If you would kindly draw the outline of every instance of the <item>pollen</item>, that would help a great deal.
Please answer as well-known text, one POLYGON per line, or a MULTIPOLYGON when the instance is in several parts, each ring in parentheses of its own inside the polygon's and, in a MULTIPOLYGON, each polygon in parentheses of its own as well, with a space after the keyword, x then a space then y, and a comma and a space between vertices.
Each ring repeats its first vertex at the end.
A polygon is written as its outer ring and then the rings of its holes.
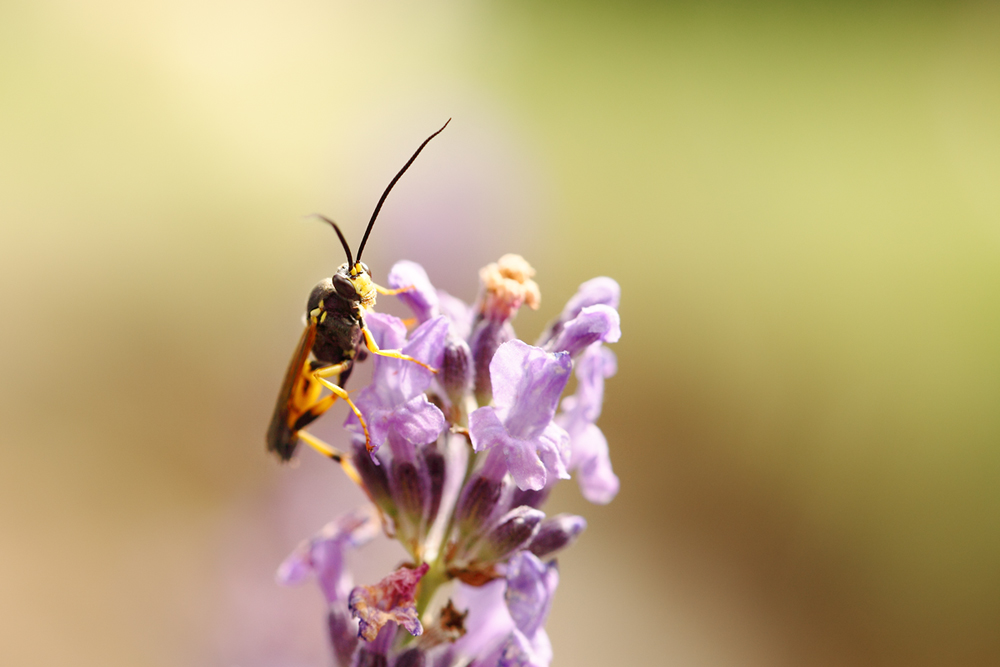
POLYGON ((483 313, 487 318, 505 320, 511 318, 523 304, 534 310, 540 306, 540 291, 536 282, 532 279, 535 274, 533 267, 522 257, 516 254, 506 254, 497 261, 482 268, 479 273, 483 291, 481 307, 483 313))

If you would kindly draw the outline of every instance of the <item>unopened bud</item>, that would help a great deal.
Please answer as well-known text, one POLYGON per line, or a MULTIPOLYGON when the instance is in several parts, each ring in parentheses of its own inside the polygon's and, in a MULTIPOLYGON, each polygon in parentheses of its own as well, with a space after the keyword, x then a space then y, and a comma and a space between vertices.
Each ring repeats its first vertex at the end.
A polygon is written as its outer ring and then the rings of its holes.
POLYGON ((474 363, 474 390, 476 399, 480 406, 487 405, 492 397, 492 389, 490 371, 490 364, 496 351, 502 344, 515 338, 515 333, 511 324, 507 321, 499 322, 487 319, 481 319, 475 324, 470 340, 470 347, 474 363))
POLYGON ((426 513, 426 525, 429 526, 433 524, 439 510, 442 498, 444 483, 446 476, 446 461, 444 456, 435 446, 428 446, 423 453, 429 480, 429 500, 426 513))
POLYGON ((328 629, 329 637, 339 664, 344 665, 351 664, 351 659, 358 643, 357 628, 346 608, 342 609, 334 605, 328 613, 328 629))
POLYGON ((539 525, 545 518, 545 514, 539 510, 523 506, 512 510, 503 516, 492 530, 484 536, 471 554, 471 560, 486 563, 498 561, 503 559, 527 543, 535 535, 539 525))
POLYGON ((547 556, 571 544, 586 527, 586 521, 580 516, 565 514, 560 514, 544 521, 526 548, 540 558, 547 556))
POLYGON ((424 513, 425 499, 429 490, 429 480, 424 479, 417 467, 414 463, 404 461, 400 462, 394 460, 391 465, 391 487, 393 491, 393 498, 402 516, 415 527, 419 527, 424 513))
POLYGON ((466 486, 455 510, 455 518, 463 533, 479 529, 493 514, 501 498, 503 485, 502 480, 496 480, 477 474, 466 486))
POLYGON ((439 373, 439 379, 449 399, 453 405, 459 404, 472 384, 473 376, 473 359, 471 350, 467 342, 455 336, 449 335, 446 341, 442 366, 439 373))
POLYGON ((387 515, 395 517, 397 513, 390 491, 385 466, 375 464, 362 441, 355 443, 352 460, 362 480, 364 487, 375 504, 379 506, 387 515))
POLYGON ((420 649, 415 647, 408 650, 399 655, 393 667, 425 667, 426 663, 426 653, 420 649))

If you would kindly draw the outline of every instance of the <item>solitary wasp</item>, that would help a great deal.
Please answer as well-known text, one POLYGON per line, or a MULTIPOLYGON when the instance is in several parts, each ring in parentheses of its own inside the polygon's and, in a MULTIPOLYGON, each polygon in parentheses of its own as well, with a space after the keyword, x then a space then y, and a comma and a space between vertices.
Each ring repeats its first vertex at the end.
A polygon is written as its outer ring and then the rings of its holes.
POLYGON ((358 418, 365 435, 368 451, 372 446, 364 417, 343 388, 356 362, 365 359, 367 351, 374 354, 413 362, 437 372, 425 364, 396 350, 380 350, 365 324, 364 315, 375 306, 377 293, 389 295, 407 291, 409 287, 391 290, 375 284, 368 266, 360 260, 376 219, 390 191, 428 143, 449 125, 450 120, 426 139, 390 182, 377 203, 354 259, 347 241, 336 223, 322 216, 318 216, 335 229, 347 256, 347 263, 341 265, 331 278, 324 279, 315 286, 308 299, 306 313, 307 323, 289 364, 266 437, 267 447, 284 461, 291 460, 300 438, 321 453, 341 463, 350 474, 353 468, 341 452, 303 430, 331 407, 338 398, 343 399, 358 418), (325 397, 321 396, 323 386, 333 392, 325 397))

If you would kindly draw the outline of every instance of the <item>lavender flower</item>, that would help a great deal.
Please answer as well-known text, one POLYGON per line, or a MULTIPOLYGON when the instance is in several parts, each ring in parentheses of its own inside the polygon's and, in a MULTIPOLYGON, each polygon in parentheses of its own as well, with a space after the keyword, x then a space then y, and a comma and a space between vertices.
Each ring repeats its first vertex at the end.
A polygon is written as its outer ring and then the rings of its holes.
POLYGON ((399 262, 388 274, 390 287, 411 287, 399 296, 414 313, 416 326, 411 332, 399 318, 369 312, 365 321, 379 347, 398 349, 438 370, 437 374, 406 360, 375 357, 372 383, 353 398, 368 423, 372 447, 369 453, 358 421, 352 414, 344 425, 352 435, 353 455, 349 469, 375 506, 341 517, 295 550, 279 569, 278 580, 289 585, 315 576, 326 598, 329 635, 338 664, 344 667, 383 665, 387 667, 548 667, 553 651, 544 627, 559 576, 553 555, 570 545, 585 529, 585 519, 570 515, 547 517, 540 507, 555 484, 574 475, 588 501, 608 503, 620 487, 609 460, 607 440, 596 424, 603 401, 605 380, 616 372, 615 356, 604 346, 620 339, 619 287, 611 278, 596 278, 583 284, 534 347, 517 339, 512 323, 521 305, 537 308, 541 300, 533 269, 518 255, 507 255, 480 271, 481 291, 472 307, 433 287, 424 269, 413 262, 399 262), (402 544, 412 559, 376 584, 353 587, 344 565, 345 550, 369 540, 379 528, 402 544), (572 371, 577 379, 574 395, 563 396, 572 371))
POLYGON ((549 353, 514 339, 500 346, 490 364, 490 375, 493 388, 493 405, 480 408, 470 415, 469 430, 474 450, 478 452, 495 447, 502 448, 510 472, 518 488, 536 490, 544 487, 549 475, 568 479, 569 436, 564 429, 553 422, 556 406, 569 378, 572 363, 568 352, 549 353))
POLYGON ((328 524, 312 538, 302 542, 290 556, 279 567, 276 577, 277 581, 285 585, 295 585, 303 582, 311 575, 315 576, 327 601, 332 603, 346 598, 351 588, 350 576, 344 566, 345 551, 349 547, 358 547, 368 542, 378 534, 380 527, 377 515, 372 508, 361 508, 344 514, 328 524))
MULTIPOLYGON (((402 441, 415 445, 434 441, 445 426, 444 417, 440 410, 431 404, 424 393, 431 383, 434 374, 422 366, 394 358, 376 357, 374 363, 374 375, 372 384, 362 390, 355 402, 365 416, 370 435, 373 455, 386 440, 391 430, 399 435, 402 441)), ((403 353, 436 367, 441 366, 448 321, 442 317, 426 321, 406 341, 406 327, 402 321, 390 315, 371 313, 366 318, 366 322, 376 342, 381 348, 402 349, 403 353)), ((349 428, 360 434, 360 425, 352 413, 349 419, 349 428)))

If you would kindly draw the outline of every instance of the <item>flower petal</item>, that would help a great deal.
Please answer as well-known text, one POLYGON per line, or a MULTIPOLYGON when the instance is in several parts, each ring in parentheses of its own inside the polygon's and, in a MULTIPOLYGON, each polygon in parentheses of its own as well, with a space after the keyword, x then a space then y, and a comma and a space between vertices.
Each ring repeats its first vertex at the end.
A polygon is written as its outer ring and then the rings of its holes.
POLYGON ((442 290, 437 290, 440 313, 448 318, 452 328, 452 332, 457 338, 468 339, 470 334, 474 317, 474 310, 462 300, 442 290))
POLYGON ((569 299, 562 312, 559 319, 564 322, 568 321, 576 317, 586 307, 597 305, 605 305, 617 310, 620 299, 620 286, 614 279, 607 277, 596 277, 581 284, 574 296, 569 299))
POLYGON ((570 477, 567 470, 571 455, 569 435, 563 428, 555 423, 550 423, 543 432, 536 440, 536 450, 546 469, 547 473, 551 475, 556 479, 566 479, 570 477))
POLYGON ((621 335, 620 324, 620 317, 617 311, 607 305, 597 305, 583 308, 577 316, 566 323, 560 332, 544 348, 551 351, 565 351, 574 356, 592 344, 600 341, 612 343, 618 341, 621 335))
POLYGON ((452 598, 455 608, 468 612, 464 622, 467 633, 453 644, 456 653, 473 658, 481 657, 489 653, 500 645, 515 627, 506 605, 504 597, 506 583, 502 578, 478 587, 457 583, 452 598))
MULTIPOLYGON (((605 380, 616 373, 617 365, 614 353, 603 345, 593 344, 576 360, 575 374, 579 382, 574 396, 564 399, 562 407, 565 412, 573 412, 586 422, 595 422, 600 415, 603 401, 605 380)), ((572 428, 566 428, 572 432, 572 428)))
POLYGON ((406 325, 401 319, 388 314, 376 312, 367 312, 364 317, 365 324, 371 333, 376 343, 380 348, 389 349, 399 349, 404 343, 406 339, 406 325))
POLYGON ((551 644, 544 629, 540 629, 533 638, 529 638, 516 628, 511 634, 504 646, 502 651, 496 663, 497 667, 549 667, 552 657, 551 644))
POLYGON ((438 315, 438 297, 437 292, 431 284, 426 272, 421 265, 407 260, 403 260, 396 263, 390 271, 387 280, 389 286, 394 289, 410 287, 414 288, 397 295, 413 312, 419 322, 424 322, 438 315))
MULTIPOLYGON (((442 367, 445 346, 448 334, 448 322, 442 315, 420 325, 411 334, 409 340, 402 348, 403 353, 428 365, 437 370, 442 367)), ((383 358, 388 368, 393 368, 398 375, 398 384, 400 393, 407 400, 425 391, 431 384, 434 374, 424 367, 409 361, 383 358)))
POLYGON ((359 636, 370 642, 375 640, 380 630, 386 623, 393 621, 401 625, 414 636, 422 634, 422 627, 416 613, 414 594, 417 584, 430 567, 426 562, 417 569, 402 567, 389 575, 373 586, 357 586, 350 592, 349 607, 353 616, 359 619, 359 636))
POLYGON ((596 425, 590 424, 581 433, 574 437, 573 443, 578 481, 583 495, 590 502, 598 504, 607 504, 615 497, 619 489, 619 481, 612 468, 606 439, 601 431, 596 425))
POLYGON ((521 551, 511 558, 507 570, 507 587, 505 598, 508 609, 518 629, 530 638, 542 627, 550 610, 553 595, 558 583, 558 571, 554 562, 546 564, 533 554, 526 551, 521 551))
POLYGON ((350 577, 344 567, 344 553, 347 546, 356 547, 372 539, 380 529, 379 519, 371 507, 365 507, 345 514, 327 525, 313 537, 300 543, 293 553, 280 565, 275 580, 284 585, 296 585, 302 583, 311 574, 316 576, 318 583, 328 602, 345 599, 350 589, 350 577))
POLYGON ((489 365, 493 392, 493 402, 507 430, 513 437, 522 438, 534 437, 543 431, 552 420, 560 396, 568 381, 572 362, 568 353, 549 353, 518 340, 511 340, 500 346, 489 365))
POLYGON ((412 445, 421 445, 432 442, 437 439, 446 426, 446 421, 441 410, 430 402, 425 394, 421 394, 393 410, 388 421, 390 427, 412 445))
POLYGON ((547 479, 546 468, 538 454, 534 442, 512 439, 504 451, 509 471, 516 485, 523 490, 539 490, 544 487, 547 479))
POLYGON ((567 322, 577 317, 584 308, 597 305, 605 305, 617 310, 620 298, 620 288, 617 282, 607 277, 598 277, 585 282, 579 287, 577 292, 567 303, 559 317, 547 330, 539 340, 538 345, 542 346, 548 343, 559 334, 567 322))
POLYGON ((475 410, 469 417, 469 433, 474 451, 480 452, 498 445, 506 445, 510 442, 511 438, 495 409, 489 405, 475 410))

